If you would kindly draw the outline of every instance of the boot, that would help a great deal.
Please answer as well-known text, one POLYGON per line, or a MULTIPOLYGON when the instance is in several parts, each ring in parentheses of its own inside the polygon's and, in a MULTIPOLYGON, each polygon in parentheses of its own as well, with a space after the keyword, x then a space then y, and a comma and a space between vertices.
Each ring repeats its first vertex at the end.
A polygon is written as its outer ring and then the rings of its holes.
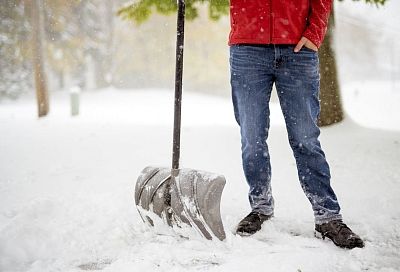
POLYGON ((345 224, 344 224, 342 220, 333 220, 327 223, 319 224, 315 224, 315 233, 317 238, 320 234, 324 240, 326 237, 333 241, 336 246, 343 248, 352 249, 356 247, 360 248, 364 248, 364 243, 362 239, 357 235, 345 224))
POLYGON ((260 230, 263 223, 265 221, 271 218, 273 216, 271 215, 264 215, 260 213, 256 212, 252 212, 245 217, 245 218, 240 221, 238 225, 235 233, 241 236, 249 236, 255 233, 260 230))

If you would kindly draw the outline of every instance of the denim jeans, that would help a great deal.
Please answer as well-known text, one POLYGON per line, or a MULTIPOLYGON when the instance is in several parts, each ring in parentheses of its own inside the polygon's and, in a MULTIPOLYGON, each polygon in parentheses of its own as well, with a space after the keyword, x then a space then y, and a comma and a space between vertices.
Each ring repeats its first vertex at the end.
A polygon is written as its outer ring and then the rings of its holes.
POLYGON ((242 150, 242 159, 244 172, 249 188, 249 199, 252 210, 267 215, 273 214, 274 204, 271 188, 271 168, 267 142, 270 124, 269 115, 269 102, 273 84, 275 83, 288 134, 289 143, 292 149, 296 162, 300 183, 313 208, 316 223, 318 224, 341 218, 340 209, 336 195, 330 185, 330 169, 318 139, 320 132, 317 122, 320 110, 319 97, 319 61, 317 52, 304 47, 297 54, 293 50, 295 45, 232 45, 230 49, 230 59, 232 96, 235 117, 240 127, 242 150))

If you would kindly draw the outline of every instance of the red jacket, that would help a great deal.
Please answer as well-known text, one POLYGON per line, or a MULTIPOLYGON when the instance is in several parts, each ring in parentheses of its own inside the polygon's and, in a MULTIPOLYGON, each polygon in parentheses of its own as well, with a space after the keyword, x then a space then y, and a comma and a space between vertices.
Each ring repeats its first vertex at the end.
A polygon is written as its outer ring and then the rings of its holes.
POLYGON ((230 0, 231 30, 229 38, 229 44, 297 44, 302 36, 306 37, 318 47, 321 45, 327 29, 327 24, 332 5, 333 0, 230 0))

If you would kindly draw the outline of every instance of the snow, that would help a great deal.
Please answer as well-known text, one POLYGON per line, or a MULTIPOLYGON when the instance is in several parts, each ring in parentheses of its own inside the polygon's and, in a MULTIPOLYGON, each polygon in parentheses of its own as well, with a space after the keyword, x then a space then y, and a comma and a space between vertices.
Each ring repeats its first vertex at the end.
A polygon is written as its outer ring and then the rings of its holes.
POLYGON ((159 221, 153 229, 143 223, 134 205, 133 193, 135 182, 142 169, 148 165, 160 165, 169 166, 171 159, 173 92, 168 90, 132 91, 109 89, 96 92, 81 92, 81 112, 79 116, 70 117, 69 94, 60 92, 52 95, 50 116, 39 120, 35 117, 36 107, 32 98, 0 104, 0 271, 83 271, 87 270, 116 271, 242 271, 246 270, 291 271, 399 271, 400 225, 400 185, 400 128, 398 109, 400 98, 390 91, 391 82, 366 82, 344 86, 344 104, 348 115, 345 122, 322 130, 321 141, 332 170, 332 183, 340 201, 345 222, 367 242, 364 249, 345 250, 337 248, 331 242, 315 239, 313 232, 313 212, 299 185, 295 164, 287 139, 282 117, 277 104, 272 104, 271 128, 269 142, 273 169, 272 184, 276 204, 275 217, 263 226, 262 230, 252 237, 237 237, 232 233, 239 220, 248 213, 247 188, 241 168, 239 130, 234 120, 232 105, 229 99, 184 92, 181 166, 225 175, 227 182, 221 201, 221 213, 227 235, 226 241, 206 241, 192 229, 179 230, 190 238, 184 239, 159 221), (383 98, 376 98, 373 92, 378 84, 383 98), (374 119, 376 114, 385 122, 374 119))
MULTIPOLYGON (((365 1, 336 1, 335 6, 335 51, 340 66, 339 73, 339 78, 343 81, 347 82, 352 81, 375 80, 400 81, 400 56, 399 51, 400 19, 398 12, 400 5, 400 1, 386 1, 385 5, 377 7, 375 4, 365 4, 365 1)), ((397 84, 396 88, 399 89, 397 84)))
POLYGON ((342 94, 344 103, 348 113, 354 121, 366 127, 373 127, 388 130, 400 130, 400 116, 398 107, 400 99, 400 92, 395 90, 398 85, 400 90, 400 82, 365 81, 367 82, 354 82, 346 84, 342 94))

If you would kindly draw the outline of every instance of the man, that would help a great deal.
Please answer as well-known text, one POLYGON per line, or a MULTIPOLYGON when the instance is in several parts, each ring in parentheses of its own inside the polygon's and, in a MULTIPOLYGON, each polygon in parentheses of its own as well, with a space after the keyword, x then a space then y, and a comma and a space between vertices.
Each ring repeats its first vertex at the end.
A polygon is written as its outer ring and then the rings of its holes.
POLYGON ((239 224, 236 231, 240 235, 251 235, 260 230, 262 223, 273 216, 274 202, 271 191, 271 169, 267 141, 269 126, 269 101, 273 84, 275 83, 288 134, 289 142, 295 157, 301 185, 312 206, 315 217, 315 232, 323 237, 327 237, 340 247, 346 248, 363 247, 365 243, 343 223, 339 204, 335 194, 330 185, 330 170, 318 139, 320 132, 317 123, 320 110, 319 99, 319 61, 317 51, 321 44, 326 33, 328 20, 333 0, 230 0, 231 32, 229 37, 232 97, 235 117, 240 127, 241 134, 243 167, 246 179, 249 185, 249 199, 252 211, 239 224))

